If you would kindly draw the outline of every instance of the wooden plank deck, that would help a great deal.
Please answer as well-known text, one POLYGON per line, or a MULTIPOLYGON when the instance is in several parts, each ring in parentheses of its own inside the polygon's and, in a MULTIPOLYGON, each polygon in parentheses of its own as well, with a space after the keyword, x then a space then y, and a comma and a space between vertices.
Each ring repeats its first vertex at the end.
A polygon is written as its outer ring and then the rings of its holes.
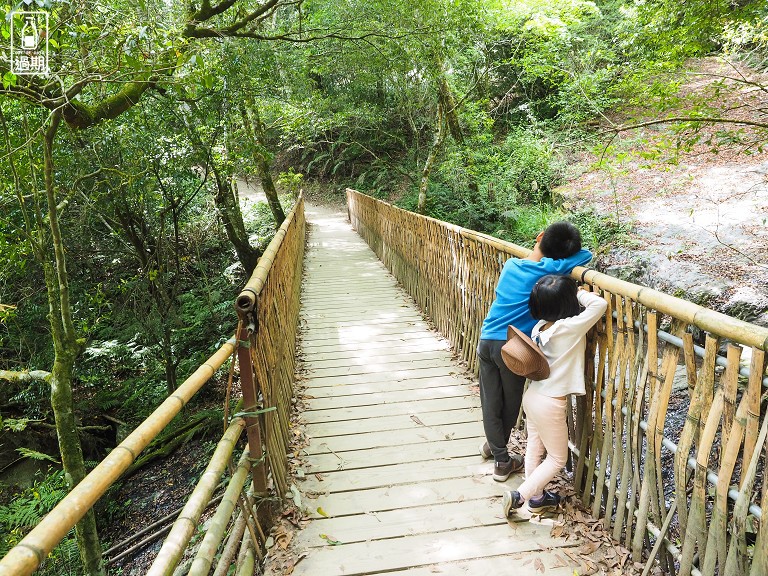
POLYGON ((304 506, 314 520, 294 537, 294 546, 304 554, 292 574, 319 576, 370 574, 405 574, 409 576, 494 574, 522 576, 538 574, 572 576, 577 566, 562 551, 578 543, 550 536, 552 519, 503 518, 500 495, 522 482, 518 475, 501 484, 492 480, 492 463, 484 461, 477 450, 483 438, 480 408, 474 380, 454 360, 449 346, 424 320, 412 301, 346 221, 346 215, 310 205, 307 218, 311 222, 302 300, 301 380, 307 400, 303 420, 309 444, 303 452, 305 480, 297 482, 304 506))

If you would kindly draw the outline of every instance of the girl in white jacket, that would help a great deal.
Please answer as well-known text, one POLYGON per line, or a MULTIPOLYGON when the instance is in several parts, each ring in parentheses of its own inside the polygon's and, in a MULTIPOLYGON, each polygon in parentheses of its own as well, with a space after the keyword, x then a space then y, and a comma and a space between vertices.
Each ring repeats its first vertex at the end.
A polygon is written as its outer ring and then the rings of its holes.
POLYGON ((530 510, 536 514, 557 508, 561 499, 558 494, 544 490, 546 486, 566 464, 568 450, 568 433, 566 417, 566 398, 568 394, 585 395, 584 367, 587 332, 607 310, 606 300, 592 293, 578 289, 575 281, 567 276, 548 275, 541 278, 534 286, 529 301, 530 314, 539 321, 530 335, 547 358, 550 366, 550 376, 545 380, 531 381, 523 398, 523 407, 526 416, 527 444, 525 459, 525 480, 516 491, 506 492, 502 498, 505 516, 527 502, 530 510))

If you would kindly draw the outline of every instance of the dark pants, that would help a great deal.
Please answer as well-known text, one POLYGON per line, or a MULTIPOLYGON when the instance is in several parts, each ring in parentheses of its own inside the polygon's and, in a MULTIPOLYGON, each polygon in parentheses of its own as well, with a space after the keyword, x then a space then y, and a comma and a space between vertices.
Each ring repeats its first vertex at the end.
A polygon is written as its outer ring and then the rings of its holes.
POLYGON ((487 441, 496 461, 508 461, 507 445, 512 429, 517 421, 524 391, 525 377, 513 374, 505 365, 501 356, 501 349, 506 340, 480 340, 478 347, 479 369, 479 383, 484 429, 487 441))

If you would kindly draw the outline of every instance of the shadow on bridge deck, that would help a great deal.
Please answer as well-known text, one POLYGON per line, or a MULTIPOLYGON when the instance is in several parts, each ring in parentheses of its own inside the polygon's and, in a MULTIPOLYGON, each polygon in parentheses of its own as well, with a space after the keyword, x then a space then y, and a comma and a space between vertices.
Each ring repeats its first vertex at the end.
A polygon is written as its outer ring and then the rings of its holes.
POLYGON ((306 408, 302 418, 308 440, 302 470, 305 479, 295 481, 302 493, 302 503, 314 520, 293 539, 301 558, 295 566, 293 574, 321 576, 360 574, 479 574, 491 570, 500 575, 572 575, 577 566, 563 551, 577 542, 549 536, 553 520, 504 519, 501 509, 501 493, 517 486, 523 479, 513 476, 505 484, 492 481, 492 464, 483 460, 477 451, 483 437, 479 398, 471 385, 477 384, 452 357, 450 346, 426 323, 412 301, 348 223, 344 214, 308 205, 309 234, 302 299, 301 359, 304 365, 299 385, 305 386, 306 408))

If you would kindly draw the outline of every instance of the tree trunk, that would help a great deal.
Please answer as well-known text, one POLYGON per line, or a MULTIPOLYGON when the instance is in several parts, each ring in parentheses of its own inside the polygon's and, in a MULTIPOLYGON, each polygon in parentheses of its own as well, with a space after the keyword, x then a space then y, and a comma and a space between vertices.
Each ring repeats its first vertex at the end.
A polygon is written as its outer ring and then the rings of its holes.
POLYGON ((194 103, 190 107, 194 115, 192 116, 182 111, 182 116, 190 141, 194 148, 206 158, 206 162, 213 173, 216 187, 214 199, 217 210, 224 226, 227 237, 234 247, 239 260, 245 269, 246 277, 250 277, 261 255, 261 251, 250 244, 248 234, 245 228, 240 205, 231 184, 231 174, 224 173, 222 166, 218 166, 215 159, 199 136, 195 129, 196 121, 205 122, 205 116, 194 103))
POLYGON ((438 127, 434 142, 423 167, 420 184, 417 209, 418 213, 424 214, 426 205, 429 178, 437 157, 441 151, 445 138, 446 131, 442 104, 438 102, 437 115, 437 123, 438 127))
MULTIPOLYGON (((54 178, 53 157, 53 144, 61 119, 60 113, 55 112, 44 136, 44 176, 48 207, 48 226, 53 247, 53 263, 48 259, 49 252, 42 246, 40 252, 49 302, 49 315, 55 355, 53 368, 49 381, 51 388, 51 401, 64 472, 70 489, 79 483, 86 475, 82 450, 77 430, 72 397, 72 376, 75 360, 84 347, 84 341, 76 337, 71 310, 65 252, 59 224, 54 178)), ((93 510, 89 510, 76 526, 76 537, 85 572, 90 576, 101 576, 105 574, 93 510)), ((45 222, 39 217, 37 223, 41 240, 44 234, 45 222)))
POLYGON ((250 277, 261 255, 261 251, 251 245, 244 223, 241 210, 230 182, 230 178, 221 173, 220 169, 213 164, 213 158, 211 164, 216 186, 215 203, 219 214, 222 220, 228 238, 234 247, 238 257, 246 272, 246 277, 250 277))
POLYGON ((251 105, 250 109, 253 120, 252 122, 244 104, 240 108, 246 131, 251 137, 254 148, 254 159, 261 183, 266 196, 277 227, 279 227, 285 219, 285 214, 279 201, 277 192, 271 176, 269 160, 264 148, 265 136, 265 131, 263 123, 260 117, 258 109, 255 105, 251 105))
POLYGON ((461 150, 463 162, 466 168, 466 172, 469 180, 467 186, 469 190, 476 199, 479 189, 474 172, 474 161, 469 150, 465 145, 464 135, 461 129, 457 110, 459 105, 456 101, 442 69, 438 79, 439 93, 439 97, 444 109, 444 113, 449 133, 461 150))
POLYGON ((438 81, 439 97, 441 103, 443 107, 443 111, 450 134, 456 143, 460 146, 464 146, 464 137, 461 130, 457 110, 458 106, 445 76, 445 73, 441 70, 438 81))

